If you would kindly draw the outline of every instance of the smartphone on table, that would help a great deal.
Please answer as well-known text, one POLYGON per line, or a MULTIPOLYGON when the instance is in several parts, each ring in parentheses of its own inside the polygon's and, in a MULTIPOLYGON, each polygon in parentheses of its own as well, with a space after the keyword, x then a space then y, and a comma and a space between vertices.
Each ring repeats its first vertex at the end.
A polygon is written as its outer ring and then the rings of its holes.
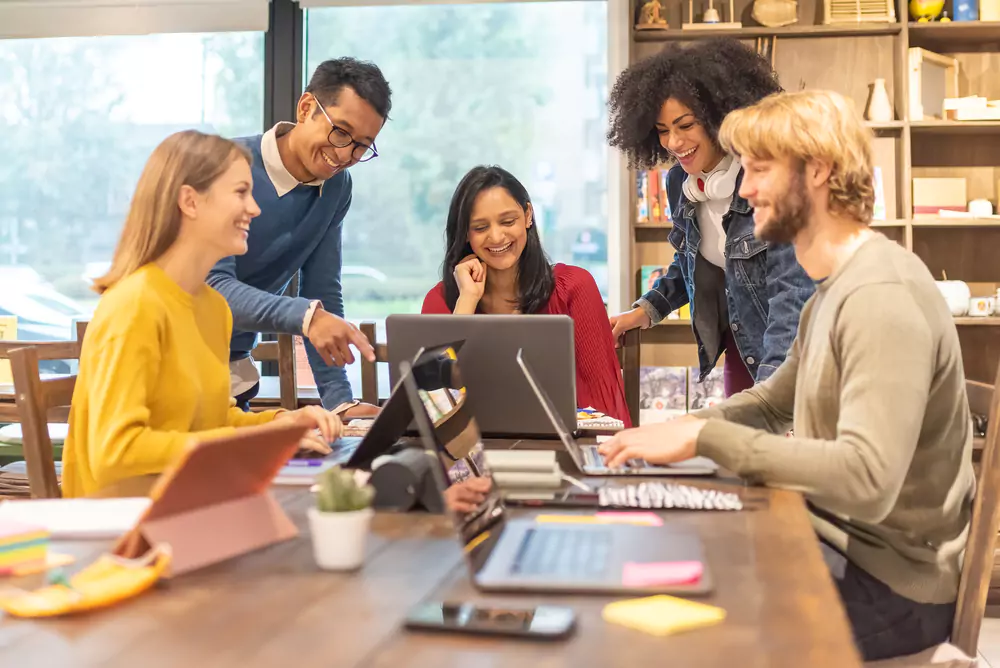
POLYGON ((459 602, 438 602, 419 603, 408 614, 405 624, 408 629, 543 639, 561 639, 570 635, 575 627, 575 612, 570 608, 558 606, 540 606, 528 608, 518 608, 459 602))

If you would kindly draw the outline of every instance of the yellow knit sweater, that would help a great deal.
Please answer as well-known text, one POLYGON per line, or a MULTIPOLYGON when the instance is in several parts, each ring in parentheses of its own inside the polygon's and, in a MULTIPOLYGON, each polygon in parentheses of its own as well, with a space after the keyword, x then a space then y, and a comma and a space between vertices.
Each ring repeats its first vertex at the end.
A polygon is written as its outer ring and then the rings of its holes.
POLYGON ((268 423, 280 412, 243 413, 230 397, 229 348, 233 318, 224 297, 206 285, 194 297, 185 291, 155 264, 148 264, 115 285, 103 295, 86 332, 69 420, 69 433, 64 447, 62 489, 65 497, 85 496, 127 477, 160 473, 195 441, 231 432, 233 428, 268 423))

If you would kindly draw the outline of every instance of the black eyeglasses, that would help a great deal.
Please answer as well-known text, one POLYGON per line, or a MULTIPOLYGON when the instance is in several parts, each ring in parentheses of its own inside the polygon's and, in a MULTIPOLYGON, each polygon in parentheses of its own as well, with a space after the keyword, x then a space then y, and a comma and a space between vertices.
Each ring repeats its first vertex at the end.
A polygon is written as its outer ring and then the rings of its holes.
POLYGON ((317 105, 332 128, 328 136, 328 140, 331 145, 337 148, 342 148, 353 145, 352 154, 352 158, 358 162, 365 162, 379 156, 374 143, 370 145, 355 141, 351 134, 338 126, 331 119, 318 99, 316 99, 317 105))

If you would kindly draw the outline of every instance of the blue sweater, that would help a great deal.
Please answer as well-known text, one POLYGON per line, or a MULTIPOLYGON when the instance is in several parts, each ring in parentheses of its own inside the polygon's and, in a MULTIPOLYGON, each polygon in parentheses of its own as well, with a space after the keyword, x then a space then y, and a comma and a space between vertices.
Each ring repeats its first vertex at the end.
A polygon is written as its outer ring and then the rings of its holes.
MULTIPOLYGON (((247 254, 222 259, 209 274, 208 283, 225 297, 233 313, 232 360, 246 356, 256 344, 259 332, 301 334, 305 314, 312 300, 320 300, 325 310, 340 317, 344 316, 341 276, 342 260, 342 222, 351 204, 352 182, 348 172, 342 172, 320 187, 301 184, 279 198, 265 169, 261 153, 261 137, 238 138, 253 154, 253 195, 262 213, 251 221, 247 254), (281 296, 293 276, 301 271, 298 297, 281 296)), ((344 369, 326 365, 307 338, 304 343, 324 407, 332 408, 354 397, 344 369)))

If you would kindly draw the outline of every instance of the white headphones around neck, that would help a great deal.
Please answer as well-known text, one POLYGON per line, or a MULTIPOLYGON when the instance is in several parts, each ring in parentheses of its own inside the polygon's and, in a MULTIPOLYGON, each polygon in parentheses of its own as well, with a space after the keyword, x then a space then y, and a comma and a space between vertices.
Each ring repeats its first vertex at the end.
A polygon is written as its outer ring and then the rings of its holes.
POLYGON ((709 174, 688 175, 683 182, 682 189, 685 196, 692 202, 703 202, 711 200, 722 200, 731 198, 735 190, 736 181, 741 167, 740 161, 735 159, 733 155, 727 155, 715 170, 709 174))

